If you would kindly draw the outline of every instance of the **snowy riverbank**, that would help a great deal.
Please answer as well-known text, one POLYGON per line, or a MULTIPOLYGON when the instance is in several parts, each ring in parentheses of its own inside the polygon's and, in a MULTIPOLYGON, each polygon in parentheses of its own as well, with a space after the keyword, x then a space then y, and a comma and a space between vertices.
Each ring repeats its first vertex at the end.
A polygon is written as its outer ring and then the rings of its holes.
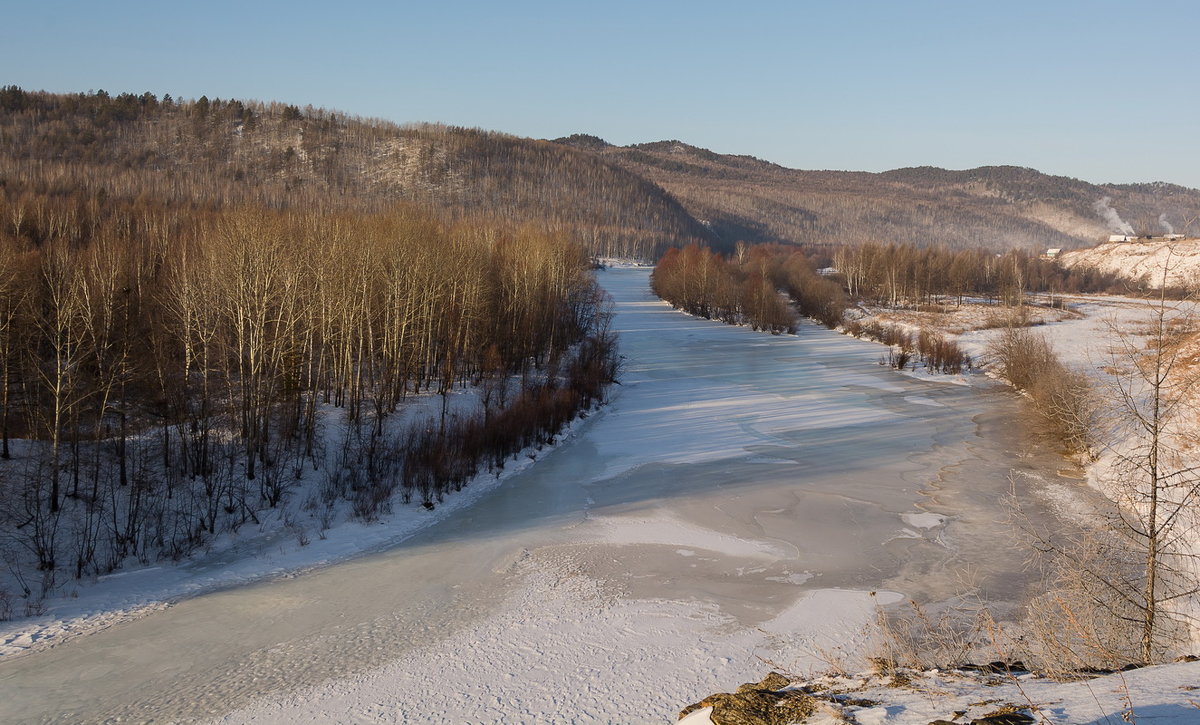
MULTIPOLYGON (((805 692, 797 698, 814 713, 807 721, 811 725, 920 725, 955 722, 1000 725, 1037 722, 1046 725, 1116 725, 1120 723, 1152 722, 1163 725, 1189 725, 1200 720, 1200 698, 1195 693, 1200 684, 1200 662, 1181 662, 1063 683, 1024 672, 988 672, 953 670, 899 670, 891 673, 833 674, 794 683, 780 690, 780 694, 805 692), (1001 719, 1004 713, 1023 715, 1025 719, 1001 719)), ((680 721, 680 725, 712 725, 712 706, 696 710, 680 721)))
MULTIPOLYGON (((398 491, 389 513, 369 523, 353 516, 349 502, 339 502, 329 514, 329 526, 324 530, 309 502, 316 498, 321 477, 310 473, 289 489, 279 507, 259 512, 259 523, 248 523, 211 541, 205 549, 179 562, 163 561, 144 566, 130 560, 127 567, 109 575, 68 581, 39 603, 42 612, 0 623, 0 658, 10 657, 144 616, 182 598, 277 577, 289 577, 359 555, 392 547, 425 528, 442 521, 453 512, 470 505, 514 475, 521 473, 553 447, 529 448, 507 461, 500 471, 480 473, 459 492, 450 494, 434 510, 425 510, 418 501, 402 504, 398 491)), ((441 396, 429 395, 412 402, 395 425, 403 427, 422 417, 436 420, 442 405, 441 396)), ((478 404, 471 390, 455 395, 452 410, 460 412, 478 404)), ((590 411, 573 421, 556 441, 568 441, 595 411, 590 411)), ((335 420, 342 411, 329 410, 326 418, 335 420)))
POLYGON ((107 718, 275 722, 500 721, 650 722, 671 720, 682 705, 756 677, 772 665, 803 673, 861 659, 879 603, 910 597, 934 603, 956 596, 968 569, 985 596, 1010 606, 1020 600, 1029 581, 1019 540, 995 512, 1016 468, 1029 479, 1027 504, 1050 526, 1055 516, 1041 494, 1057 486, 1073 496, 1080 488, 1056 478, 1054 455, 1032 451, 1008 423, 1013 404, 1002 392, 933 383, 879 367, 879 347, 806 324, 796 337, 767 335, 681 315, 648 294, 645 269, 601 273, 615 301, 626 371, 607 410, 582 422, 570 440, 478 496, 473 506, 442 506, 442 521, 345 563, 179 600, 170 607, 52 648, 0 661, 0 685, 14 695, 0 703, 0 719, 89 721, 107 718))

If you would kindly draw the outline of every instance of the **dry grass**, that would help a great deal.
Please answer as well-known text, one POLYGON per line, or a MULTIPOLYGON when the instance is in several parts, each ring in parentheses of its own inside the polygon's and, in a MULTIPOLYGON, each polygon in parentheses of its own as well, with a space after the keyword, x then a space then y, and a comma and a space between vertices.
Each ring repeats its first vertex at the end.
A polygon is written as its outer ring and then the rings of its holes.
POLYGON ((903 608, 892 610, 880 608, 877 617, 879 635, 875 649, 867 658, 879 674, 894 675, 905 669, 918 670, 959 667, 977 659, 1002 659, 995 654, 999 628, 985 605, 973 597, 960 597, 954 604, 940 607, 936 612, 910 599, 903 608))
POLYGON ((1014 326, 1034 326, 1076 317, 1077 313, 1070 310, 1056 309, 1039 305, 1027 305, 1017 308, 1009 308, 991 304, 965 303, 958 306, 954 305, 918 306, 914 309, 888 310, 884 309, 872 310, 872 317, 883 323, 898 323, 946 335, 955 336, 969 331, 1014 326))
POLYGON ((1057 357, 1045 337, 1027 328, 1008 327, 988 348, 988 356, 1001 376, 1017 389, 1028 395, 1040 431, 1063 446, 1067 452, 1093 455, 1095 419, 1097 406, 1091 383, 1085 375, 1068 369, 1057 357))

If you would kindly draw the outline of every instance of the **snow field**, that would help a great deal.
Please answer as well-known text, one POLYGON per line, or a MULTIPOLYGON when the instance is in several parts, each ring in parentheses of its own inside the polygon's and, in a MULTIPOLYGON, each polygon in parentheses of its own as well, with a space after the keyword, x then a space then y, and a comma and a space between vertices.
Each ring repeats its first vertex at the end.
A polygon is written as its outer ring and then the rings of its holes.
POLYGON ((689 601, 623 599, 612 595, 594 580, 545 562, 522 562, 524 583, 496 616, 370 673, 261 702, 215 721, 221 723, 350 723, 422 722, 437 723, 534 722, 606 723, 673 722, 679 709, 702 693, 727 688, 730 681, 758 680, 768 661, 784 660, 808 668, 823 665, 819 652, 829 652, 868 631, 876 602, 896 601, 898 594, 815 590, 755 632, 743 629, 711 606, 689 601))

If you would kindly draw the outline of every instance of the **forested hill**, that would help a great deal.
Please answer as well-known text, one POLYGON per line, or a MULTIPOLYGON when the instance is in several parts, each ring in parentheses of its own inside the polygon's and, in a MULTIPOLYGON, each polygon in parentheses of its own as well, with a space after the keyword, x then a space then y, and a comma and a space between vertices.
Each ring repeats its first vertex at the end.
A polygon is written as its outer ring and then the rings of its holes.
POLYGON ((559 144, 476 130, 434 125, 405 126, 323 110, 281 104, 212 99, 183 102, 150 94, 53 94, 8 87, 0 89, 0 186, 10 198, 24 193, 98 196, 219 208, 248 203, 281 208, 345 208, 371 212, 401 199, 436 206, 453 215, 479 216, 517 225, 528 224, 581 241, 595 254, 652 258, 666 248, 696 241, 717 244, 721 241, 657 185, 596 154, 559 144))
POLYGON ((513 225, 529 224, 580 241, 595 255, 653 258, 667 248, 698 241, 728 252, 737 241, 820 244, 893 243, 961 248, 1043 248, 1091 246, 1111 233, 1200 232, 1200 191, 1167 184, 1098 185, 1006 165, 954 172, 925 166, 880 173, 793 170, 749 156, 721 155, 673 140, 618 148, 594 136, 576 135, 551 142, 441 125, 402 126, 311 107, 205 98, 185 102, 149 94, 53 94, 0 87, 0 186, 9 199, 28 193, 106 197, 218 208, 247 203, 280 208, 377 210, 401 199, 440 208, 450 215, 483 217, 513 225))
POLYGON ((530 445, 545 445, 571 418, 601 400, 618 367, 607 302, 576 239, 592 232, 627 253, 645 256, 688 235, 688 216, 651 184, 590 154, 543 142, 444 128, 409 129, 291 106, 200 99, 186 104, 146 95, 28 93, 0 88, 0 429, 0 620, 8 616, 12 591, 32 605, 54 590, 64 568, 76 579, 107 574, 134 558, 144 563, 184 556, 245 525, 301 519, 324 530, 350 516, 367 521, 414 500, 428 508, 530 445), (441 412, 420 413, 440 393, 441 412))
POLYGON ((1200 191, 1169 184, 1097 185, 1066 177, 1048 175, 1029 168, 994 166, 956 172, 932 167, 907 168, 881 173, 796 170, 748 156, 721 155, 674 140, 618 147, 592 136, 577 135, 557 140, 565 145, 591 151, 662 186, 723 239, 756 242, 856 243, 889 242, 969 248, 1042 248, 1092 246, 1109 235, 1200 231, 1200 191))

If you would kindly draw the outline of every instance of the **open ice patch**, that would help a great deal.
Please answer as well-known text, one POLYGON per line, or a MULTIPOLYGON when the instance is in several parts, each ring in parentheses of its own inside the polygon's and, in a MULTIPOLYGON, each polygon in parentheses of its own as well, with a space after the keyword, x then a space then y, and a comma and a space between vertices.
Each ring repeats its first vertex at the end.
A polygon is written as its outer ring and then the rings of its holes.
POLYGON ((921 512, 919 513, 907 513, 901 514, 901 519, 908 525, 915 528, 930 529, 943 525, 947 519, 945 515, 927 512, 921 512))

